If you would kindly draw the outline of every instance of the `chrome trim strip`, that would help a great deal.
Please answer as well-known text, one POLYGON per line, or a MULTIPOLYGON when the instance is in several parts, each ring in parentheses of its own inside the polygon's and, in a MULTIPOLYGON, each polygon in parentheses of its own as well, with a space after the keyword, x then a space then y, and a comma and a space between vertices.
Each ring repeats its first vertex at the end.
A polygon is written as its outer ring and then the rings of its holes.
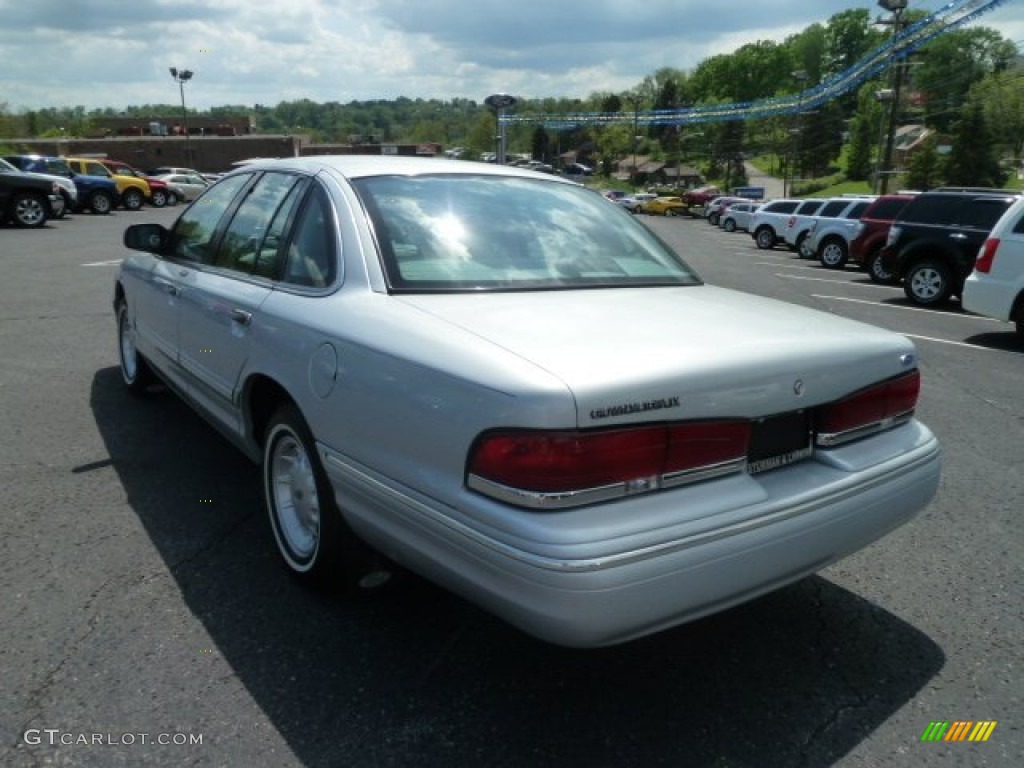
POLYGON ((667 473, 662 478, 662 488, 673 488, 744 471, 747 467, 747 460, 745 456, 723 462, 693 469, 667 473))
POLYGON ((915 450, 913 458, 898 468, 877 473, 875 477, 795 506, 776 505, 776 509, 739 523, 646 547, 594 558, 578 559, 555 558, 528 552, 498 540, 381 482, 321 445, 320 452, 326 467, 345 479, 360 484, 375 497, 388 500, 388 508, 403 515, 409 523, 424 528, 423 521, 415 519, 414 515, 421 516, 462 536, 471 542, 531 567, 562 573, 594 572, 622 566, 673 553, 737 535, 743 534, 805 514, 829 505, 839 503, 910 474, 938 459, 940 452, 938 442, 933 436, 929 442, 915 450))
POLYGON ((886 418, 878 422, 837 433, 818 433, 815 440, 815 444, 824 448, 833 447, 907 423, 913 418, 914 411, 910 410, 901 414, 886 418))
POLYGON ((489 497, 515 506, 541 510, 548 509, 561 509, 620 498, 627 495, 627 488, 624 483, 620 483, 575 491, 557 492, 534 492, 503 485, 471 473, 466 480, 468 487, 489 497))

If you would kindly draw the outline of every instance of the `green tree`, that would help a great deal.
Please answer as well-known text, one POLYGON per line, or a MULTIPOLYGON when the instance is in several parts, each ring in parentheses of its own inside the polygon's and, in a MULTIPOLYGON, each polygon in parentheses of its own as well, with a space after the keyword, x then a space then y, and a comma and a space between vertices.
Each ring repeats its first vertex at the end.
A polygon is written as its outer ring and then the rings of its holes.
POLYGON ((939 185, 941 181, 939 174, 941 165, 934 138, 929 137, 913 152, 908 163, 905 183, 910 189, 927 190, 939 185))
POLYGON ((1024 153, 1024 90, 1021 86, 1021 79, 1024 75, 1024 68, 1019 67, 1012 70, 993 74, 983 79, 972 88, 969 99, 982 103, 984 115, 994 141, 998 144, 1006 147, 1018 163, 1024 153))
POLYGON ((938 37, 923 48, 919 63, 914 69, 914 82, 922 95, 925 105, 926 122, 941 131, 947 131, 963 106, 972 87, 987 75, 1006 70, 1018 55, 1015 43, 1005 39, 998 31, 984 26, 948 32, 938 37))
POLYGON ((978 101, 965 106, 961 112, 959 120, 955 123, 951 150, 946 162, 944 175, 948 184, 960 186, 979 186, 1002 187, 1006 179, 1005 175, 999 165, 990 137, 982 106, 978 101))

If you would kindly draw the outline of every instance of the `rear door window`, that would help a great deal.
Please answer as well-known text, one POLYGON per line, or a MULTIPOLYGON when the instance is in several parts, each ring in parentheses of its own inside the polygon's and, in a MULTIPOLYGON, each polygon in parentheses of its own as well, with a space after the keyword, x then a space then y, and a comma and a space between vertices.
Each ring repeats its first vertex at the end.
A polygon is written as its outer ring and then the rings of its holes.
POLYGON ((819 211, 818 215, 825 218, 835 218, 849 205, 848 201, 833 201, 826 204, 819 211))
MULTIPOLYGON (((249 189, 227 227, 218 249, 215 261, 216 266, 248 274, 254 273, 271 274, 276 270, 276 254, 279 249, 280 233, 283 227, 272 229, 272 224, 280 209, 293 205, 297 195, 293 193, 304 178, 293 174, 274 172, 269 172, 262 175, 256 183, 249 189), (290 200, 289 206, 282 205, 290 200)), ((287 209, 282 215, 287 218, 287 209)))
POLYGON ((181 215, 173 231, 170 252, 172 257, 209 264, 212 260, 211 250, 218 225, 242 188, 252 180, 252 174, 241 174, 236 176, 232 176, 205 191, 202 198, 197 201, 181 215))

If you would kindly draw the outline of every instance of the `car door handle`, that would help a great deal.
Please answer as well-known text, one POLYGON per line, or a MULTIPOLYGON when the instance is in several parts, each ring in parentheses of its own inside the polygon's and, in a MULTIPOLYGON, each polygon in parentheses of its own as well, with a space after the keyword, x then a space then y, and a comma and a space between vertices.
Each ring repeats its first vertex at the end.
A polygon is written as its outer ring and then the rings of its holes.
POLYGON ((178 296, 180 293, 180 287, 174 283, 166 282, 162 282, 163 288, 166 293, 172 296, 178 296))
POLYGON ((242 325, 249 325, 252 319, 252 313, 248 311, 238 308, 236 308, 231 311, 231 316, 232 320, 242 325))

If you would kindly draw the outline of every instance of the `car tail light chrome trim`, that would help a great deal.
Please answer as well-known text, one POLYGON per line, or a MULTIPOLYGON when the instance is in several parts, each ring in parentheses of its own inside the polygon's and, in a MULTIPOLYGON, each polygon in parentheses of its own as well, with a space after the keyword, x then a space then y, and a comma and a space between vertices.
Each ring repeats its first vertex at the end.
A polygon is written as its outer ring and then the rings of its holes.
POLYGON ((861 390, 843 399, 822 407, 817 414, 816 445, 822 448, 833 447, 904 424, 913 417, 920 389, 920 372, 916 370, 861 390))

